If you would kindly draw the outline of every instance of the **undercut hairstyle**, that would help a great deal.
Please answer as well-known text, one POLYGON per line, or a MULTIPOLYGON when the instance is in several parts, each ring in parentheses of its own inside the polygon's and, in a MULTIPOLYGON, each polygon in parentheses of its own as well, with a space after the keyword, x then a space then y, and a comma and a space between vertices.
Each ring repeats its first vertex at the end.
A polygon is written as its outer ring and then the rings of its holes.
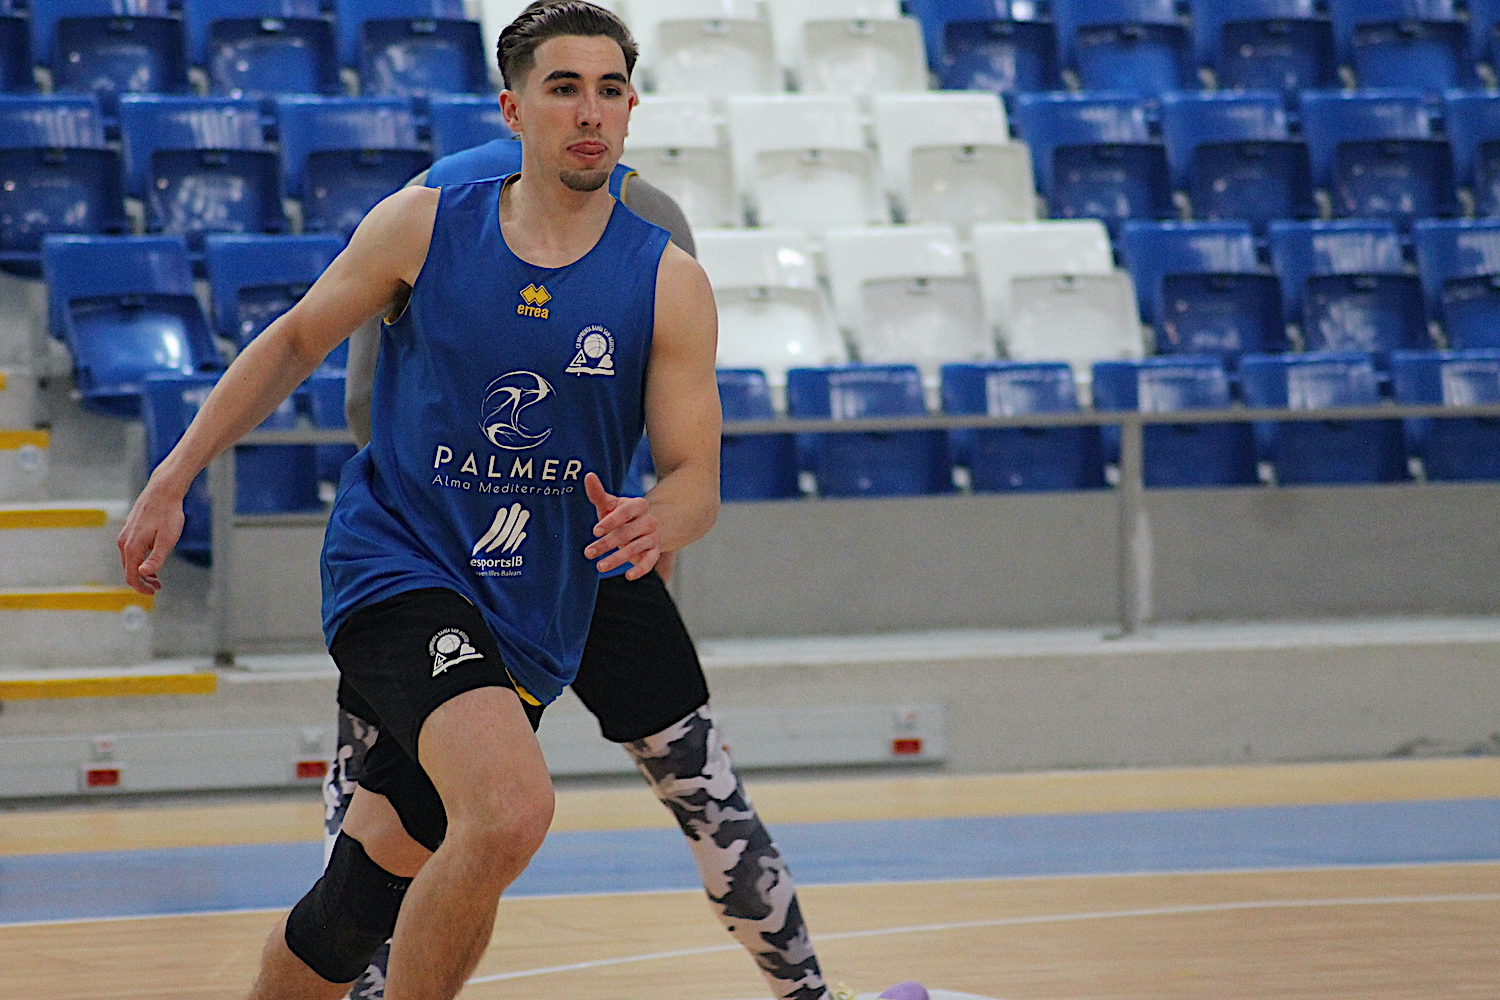
POLYGON ((501 32, 497 45, 497 60, 506 88, 515 91, 535 65, 535 50, 548 39, 561 36, 606 36, 618 43, 625 57, 627 78, 632 74, 638 55, 638 48, 628 28, 615 14, 585 0, 538 0, 529 5, 516 19, 501 32))

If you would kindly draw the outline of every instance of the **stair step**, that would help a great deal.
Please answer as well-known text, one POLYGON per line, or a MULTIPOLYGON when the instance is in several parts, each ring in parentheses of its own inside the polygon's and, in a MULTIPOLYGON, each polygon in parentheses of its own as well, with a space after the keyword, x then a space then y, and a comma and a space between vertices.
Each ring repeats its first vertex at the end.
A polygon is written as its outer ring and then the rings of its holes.
POLYGON ((0 589, 0 667, 41 668, 146 664, 152 657, 154 599, 124 587, 96 586, 0 589))
POLYGON ((50 459, 49 452, 51 441, 49 432, 34 430, 0 430, 0 502, 13 501, 40 500, 45 497, 50 459))
POLYGON ((0 588, 27 588, 82 585, 118 585, 123 581, 115 541, 129 506, 123 501, 46 501, 30 503, 0 503, 0 550, 6 554, 0 561, 0 588))

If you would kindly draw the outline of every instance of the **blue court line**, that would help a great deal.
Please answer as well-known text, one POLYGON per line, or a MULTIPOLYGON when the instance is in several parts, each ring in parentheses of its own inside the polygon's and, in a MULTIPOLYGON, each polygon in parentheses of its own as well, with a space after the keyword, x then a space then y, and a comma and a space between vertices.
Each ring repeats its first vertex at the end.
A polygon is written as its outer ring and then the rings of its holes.
MULTIPOLYGON (((1482 861, 1500 860, 1500 798, 1433 802, 778 825, 773 831, 801 885, 1028 876, 1084 875, 1482 861)), ((0 857, 0 923, 290 907, 320 874, 321 844, 299 843, 0 857)), ((682 836, 674 829, 555 833, 512 889, 513 896, 692 889, 700 885, 682 836)))

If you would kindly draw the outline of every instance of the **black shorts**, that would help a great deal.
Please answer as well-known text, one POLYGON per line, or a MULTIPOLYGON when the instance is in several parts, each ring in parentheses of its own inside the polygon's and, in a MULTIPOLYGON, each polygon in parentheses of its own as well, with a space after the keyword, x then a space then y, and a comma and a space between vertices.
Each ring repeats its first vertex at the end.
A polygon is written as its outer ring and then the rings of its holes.
MULTIPOLYGON (((329 650, 340 671, 339 702, 342 708, 379 728, 379 736, 367 754, 358 783, 389 798, 408 833, 425 847, 435 851, 446 833, 446 815, 439 794, 418 763, 417 742, 422 725, 434 709, 462 693, 484 687, 517 688, 503 664, 499 648, 477 608, 452 590, 429 588, 404 593, 353 612, 336 633, 329 650)), ((544 709, 521 699, 534 731, 544 709)))
POLYGON ((590 632, 573 690, 598 720, 604 738, 621 744, 654 735, 697 710, 708 701, 709 691, 696 651, 678 610, 660 576, 654 570, 637 581, 627 581, 624 575, 601 580, 590 632))

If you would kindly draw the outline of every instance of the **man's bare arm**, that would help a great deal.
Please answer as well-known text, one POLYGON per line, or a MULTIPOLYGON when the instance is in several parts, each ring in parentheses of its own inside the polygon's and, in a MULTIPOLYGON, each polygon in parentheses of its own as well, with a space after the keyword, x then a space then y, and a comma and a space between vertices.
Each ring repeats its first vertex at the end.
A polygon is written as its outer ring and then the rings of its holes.
POLYGON ((646 425, 658 482, 645 499, 600 501, 606 496, 596 480, 587 486, 602 516, 595 530, 598 540, 585 549, 585 557, 599 560, 598 569, 605 573, 628 561, 634 564, 631 579, 650 571, 661 551, 677 551, 706 534, 717 518, 719 503, 719 460, 722 419, 715 372, 717 316, 711 289, 702 268, 678 247, 668 246, 658 271, 655 330, 646 386, 646 425))
POLYGON ((414 283, 425 259, 437 206, 437 190, 415 189, 394 194, 371 210, 347 246, 301 300, 248 345, 222 377, 179 443, 157 468, 131 511, 118 541, 127 583, 141 593, 153 593, 161 587, 155 576, 181 534, 183 499, 194 478, 220 453, 257 426, 314 371, 330 351, 364 321, 389 307, 401 286, 414 283))

